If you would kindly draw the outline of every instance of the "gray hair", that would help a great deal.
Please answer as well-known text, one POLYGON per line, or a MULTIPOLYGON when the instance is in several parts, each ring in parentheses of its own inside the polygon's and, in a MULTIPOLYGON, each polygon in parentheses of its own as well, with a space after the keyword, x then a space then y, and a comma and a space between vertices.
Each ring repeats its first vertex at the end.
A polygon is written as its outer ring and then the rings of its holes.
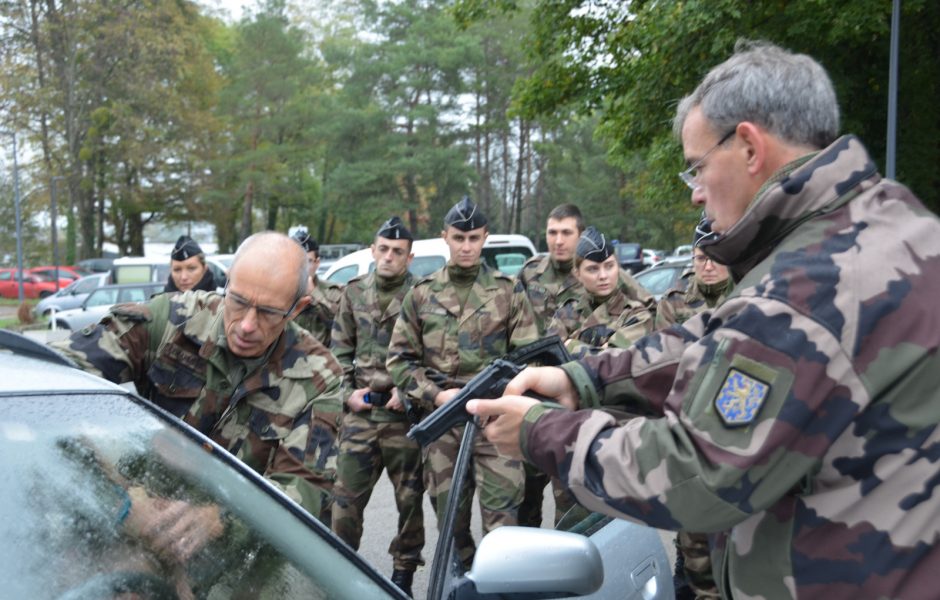
POLYGON ((731 57, 710 71, 694 92, 680 102, 673 125, 674 134, 681 139, 681 130, 690 110, 700 106, 703 115, 719 135, 732 130, 743 120, 755 123, 789 144, 822 149, 832 143, 838 135, 840 117, 838 104, 832 83, 824 68, 812 58, 803 54, 795 54, 767 42, 739 40, 731 57))
POLYGON ((306 254, 302 246, 294 239, 280 232, 264 231, 251 235, 242 242, 237 249, 229 271, 233 270, 241 257, 256 246, 272 254, 272 258, 283 260, 285 253, 296 253, 295 259, 299 265, 299 272, 297 276, 297 291, 295 295, 295 302, 307 294, 309 272, 306 254))

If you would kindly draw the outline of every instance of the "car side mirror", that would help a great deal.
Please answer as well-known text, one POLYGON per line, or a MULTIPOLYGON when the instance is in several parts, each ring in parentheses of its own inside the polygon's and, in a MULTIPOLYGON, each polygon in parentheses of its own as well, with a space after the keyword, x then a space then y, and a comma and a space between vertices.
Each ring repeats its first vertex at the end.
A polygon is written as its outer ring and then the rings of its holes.
POLYGON ((504 594, 526 599, 551 598, 567 595, 587 595, 600 589, 604 579, 603 561, 595 544, 583 535, 553 530, 527 527, 505 526, 494 530, 484 537, 476 552, 472 567, 466 575, 478 594, 504 594))

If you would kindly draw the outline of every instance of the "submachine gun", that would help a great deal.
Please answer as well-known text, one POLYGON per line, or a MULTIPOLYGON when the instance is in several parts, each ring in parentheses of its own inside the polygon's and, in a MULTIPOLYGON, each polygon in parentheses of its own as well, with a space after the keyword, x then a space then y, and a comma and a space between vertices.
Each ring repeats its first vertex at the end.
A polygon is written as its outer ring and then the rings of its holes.
MULTIPOLYGON (((507 384, 530 363, 534 362, 544 366, 559 366, 572 360, 560 338, 555 334, 516 349, 501 358, 495 360, 468 382, 454 398, 435 410, 426 418, 411 428, 406 436, 425 446, 437 439, 451 428, 471 420, 471 415, 466 410, 466 403, 472 399, 494 399, 500 397, 507 384)), ((526 395, 542 400, 547 400, 531 392, 526 395)))

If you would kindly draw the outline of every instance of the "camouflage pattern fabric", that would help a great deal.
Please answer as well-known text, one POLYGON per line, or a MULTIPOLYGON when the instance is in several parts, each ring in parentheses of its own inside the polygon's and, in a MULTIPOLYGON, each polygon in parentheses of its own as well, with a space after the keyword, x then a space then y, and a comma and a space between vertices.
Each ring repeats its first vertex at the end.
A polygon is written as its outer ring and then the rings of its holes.
POLYGON ((320 279, 315 278, 315 286, 310 296, 312 301, 295 319, 295 323, 309 332, 326 347, 330 346, 331 340, 333 319, 338 307, 343 288, 342 285, 320 279))
POLYGON ((207 291, 157 295, 147 304, 118 305, 98 324, 73 333, 68 340, 52 344, 75 360, 84 369, 117 383, 134 382, 140 394, 162 405, 179 410, 183 420, 215 441, 251 468, 264 475, 318 518, 328 511, 335 476, 336 434, 341 417, 340 390, 341 367, 334 357, 307 332, 290 323, 264 358, 243 360, 228 354, 224 331, 222 297, 207 291))
POLYGON ((573 268, 566 273, 556 269, 550 257, 546 255, 532 257, 524 265, 516 277, 528 299, 532 307, 539 335, 544 335, 547 327, 558 307, 568 299, 580 296, 583 291, 583 287, 575 275, 573 268))
MULTIPOLYGON (((416 283, 403 301, 400 316, 395 325, 388 353, 387 366, 400 393, 404 392, 427 412, 433 411, 435 395, 444 390, 461 387, 490 362, 517 347, 536 341, 538 336, 531 307, 520 284, 481 263, 479 272, 462 309, 446 266, 416 283)), ((473 461, 474 477, 479 489, 484 532, 501 525, 516 525, 517 511, 522 498, 523 470, 520 462, 497 456, 492 446, 479 435, 475 446, 473 461)), ((456 433, 446 434, 425 449, 425 478, 426 488, 441 522, 451 485, 451 475, 459 444, 456 433)), ((462 507, 460 526, 457 530, 458 554, 466 561, 475 551, 469 529, 469 500, 462 507)))
MULTIPOLYGON (((363 514, 374 487, 384 468, 393 484, 399 516, 397 533, 389 548, 396 569, 412 571, 423 562, 421 554, 424 544, 422 458, 419 444, 405 437, 410 425, 404 413, 376 406, 372 410, 345 414, 341 428, 332 527, 336 534, 353 548, 358 550, 363 528, 363 514)), ((332 351, 343 368, 345 398, 355 389, 367 388, 376 392, 390 392, 394 386, 385 365, 392 330, 401 308, 401 301, 414 282, 414 278, 409 272, 386 309, 382 310, 376 285, 376 273, 352 279, 343 290, 333 325, 332 351)))
POLYGON ((937 448, 940 437, 940 320, 935 301, 940 295, 940 223, 905 186, 882 178, 859 140, 845 135, 823 151, 788 166, 765 184, 740 221, 702 250, 731 269, 736 288, 721 306, 642 340, 629 350, 608 352, 564 366, 580 394, 582 406, 643 407, 663 417, 635 419, 620 428, 611 416, 596 410, 569 412, 534 406, 526 416, 522 435, 526 457, 548 473, 559 475, 585 507, 663 528, 713 533, 713 566, 722 597, 807 598, 936 598, 936 574, 940 567, 940 496, 937 492, 937 448))
POLYGON ((564 340, 569 351, 574 357, 584 356, 592 350, 604 347, 615 333, 619 333, 621 339, 635 341, 652 331, 653 315, 644 303, 630 299, 624 289, 617 289, 604 303, 593 309, 589 295, 583 293, 577 298, 570 299, 560 306, 556 311, 547 329, 547 333, 557 335, 564 340))
POLYGON ((702 290, 702 286, 691 270, 684 274, 677 284, 663 295, 657 306, 654 327, 655 331, 676 324, 680 324, 697 314, 720 304, 734 285, 729 277, 726 290, 715 298, 708 299, 702 290))

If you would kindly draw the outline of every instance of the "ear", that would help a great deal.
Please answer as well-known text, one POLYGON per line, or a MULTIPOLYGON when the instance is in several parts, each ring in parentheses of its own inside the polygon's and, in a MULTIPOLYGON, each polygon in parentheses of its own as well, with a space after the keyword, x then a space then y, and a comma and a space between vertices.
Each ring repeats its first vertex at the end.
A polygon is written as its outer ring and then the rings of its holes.
POLYGON ((748 173, 753 176, 762 172, 768 160, 769 146, 769 140, 767 136, 767 132, 754 123, 746 121, 743 121, 737 125, 736 135, 743 145, 743 150, 746 154, 747 168, 748 173))
POLYGON ((410 266, 415 256, 412 252, 411 254, 409 254, 407 261, 407 265, 410 266))

